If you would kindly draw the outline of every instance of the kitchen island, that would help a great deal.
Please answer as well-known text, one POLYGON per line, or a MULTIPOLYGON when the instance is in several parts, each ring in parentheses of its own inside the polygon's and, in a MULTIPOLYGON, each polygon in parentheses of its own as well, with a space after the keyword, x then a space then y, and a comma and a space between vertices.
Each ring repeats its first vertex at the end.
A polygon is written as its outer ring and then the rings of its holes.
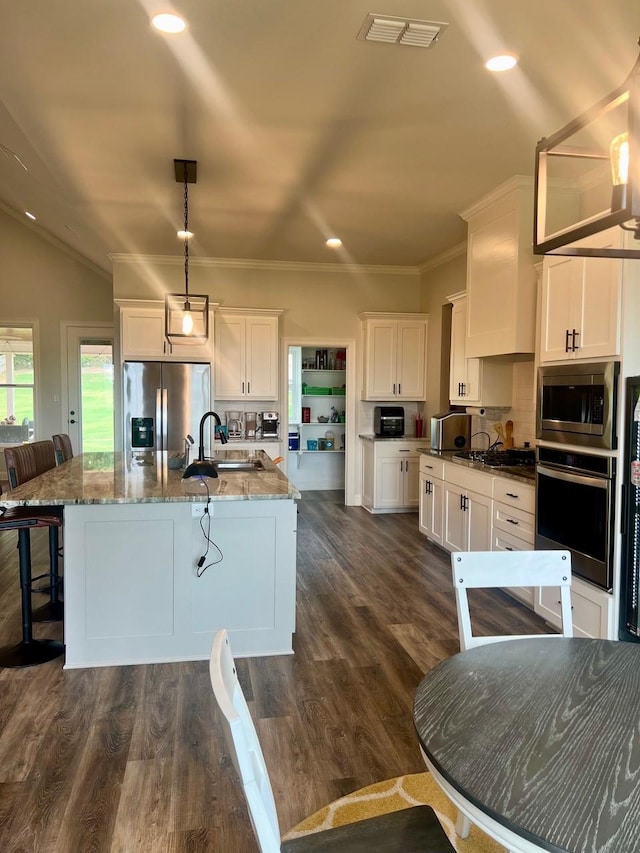
MULTIPOLYGON (((78 456, 2 496, 3 505, 62 505, 64 509, 64 615, 65 668, 207 659, 214 633, 223 626, 229 631, 237 656, 291 653, 295 616, 296 556, 296 501, 301 496, 267 455, 258 450, 251 455, 262 463, 262 470, 222 472, 217 480, 209 481, 209 492, 182 478, 183 470, 173 468, 174 454, 89 453, 78 456)), ((246 451, 220 451, 216 456, 227 462, 246 458, 246 451)))

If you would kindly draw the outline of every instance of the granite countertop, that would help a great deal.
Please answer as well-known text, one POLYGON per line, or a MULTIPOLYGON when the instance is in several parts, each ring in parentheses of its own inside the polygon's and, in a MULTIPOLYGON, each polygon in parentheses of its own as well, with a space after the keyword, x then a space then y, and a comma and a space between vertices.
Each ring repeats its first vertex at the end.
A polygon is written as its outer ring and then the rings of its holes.
MULTIPOLYGON (((0 496, 0 506, 36 505, 111 504, 200 501, 208 497, 206 489, 193 490, 192 481, 182 481, 183 469, 169 469, 169 457, 180 457, 177 453, 157 452, 134 456, 129 453, 95 453, 78 455, 67 462, 0 496)), ((255 450, 250 456, 263 462, 265 470, 253 472, 222 472, 217 480, 209 481, 210 500, 253 500, 298 499, 302 496, 281 471, 262 450, 255 450)), ((247 459, 247 451, 237 450, 216 451, 216 458, 232 460, 247 459)))
POLYGON ((531 484, 535 484, 535 465, 504 466, 496 467, 489 467, 480 462, 460 458, 456 456, 457 451, 440 451, 432 450, 428 447, 419 447, 418 452, 423 454, 435 456, 465 467, 474 469, 490 475, 503 477, 531 484))

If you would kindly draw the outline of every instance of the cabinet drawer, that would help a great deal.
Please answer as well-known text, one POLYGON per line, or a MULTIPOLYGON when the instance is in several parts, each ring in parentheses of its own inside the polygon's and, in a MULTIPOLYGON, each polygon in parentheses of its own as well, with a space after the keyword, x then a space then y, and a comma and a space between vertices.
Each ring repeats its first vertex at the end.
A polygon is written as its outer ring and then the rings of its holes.
POLYGON ((494 501, 493 518, 493 524, 494 528, 514 536, 529 543, 531 551, 534 541, 534 517, 533 513, 525 512, 518 508, 494 501))
POLYGON ((451 464, 447 464, 445 478, 447 482, 456 485, 465 490, 470 490, 492 498, 493 476, 452 462, 451 464))
POLYGON ((534 550, 531 543, 508 532, 501 531, 494 528, 492 536, 492 551, 529 551, 534 550))
POLYGON ((503 477, 497 476, 494 480, 494 488, 493 495, 494 499, 506 505, 510 505, 526 512, 535 513, 535 486, 523 483, 503 477))
POLYGON ((419 456, 417 449, 419 442, 408 442, 397 440, 395 441, 378 441, 374 442, 375 453, 377 458, 393 458, 404 459, 410 456, 419 456))
POLYGON ((444 475, 444 459, 427 454, 420 454, 420 472, 432 478, 443 479, 444 475))

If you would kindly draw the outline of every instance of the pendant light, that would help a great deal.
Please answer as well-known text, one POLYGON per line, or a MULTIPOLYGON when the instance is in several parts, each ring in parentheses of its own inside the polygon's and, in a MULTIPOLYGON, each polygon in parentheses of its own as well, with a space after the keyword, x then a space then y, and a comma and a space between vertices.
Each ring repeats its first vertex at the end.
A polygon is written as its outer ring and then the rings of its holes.
POLYGON ((536 148, 534 230, 534 254, 544 254, 628 258, 640 258, 640 55, 624 83, 584 113, 548 138, 541 139, 536 148), (615 226, 632 234, 621 241, 622 246, 611 246, 610 240, 586 239, 615 226))
POLYGON ((184 264, 185 290, 184 294, 167 293, 165 297, 165 335, 170 344, 198 344, 209 337, 209 325, 208 296, 189 294, 189 241, 193 235, 189 230, 188 185, 197 181, 197 161, 174 159, 174 164, 176 181, 184 185, 184 228, 176 233, 184 242, 184 264))

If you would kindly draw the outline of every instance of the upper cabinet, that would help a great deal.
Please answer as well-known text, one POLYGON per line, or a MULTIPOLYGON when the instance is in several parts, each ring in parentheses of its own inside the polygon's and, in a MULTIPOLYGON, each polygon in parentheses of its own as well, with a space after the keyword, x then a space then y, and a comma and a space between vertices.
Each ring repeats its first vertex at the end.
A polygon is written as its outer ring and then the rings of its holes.
POLYGON ((362 400, 395 400, 420 401, 426 399, 426 350, 428 314, 385 314, 374 312, 368 312, 358 315, 363 323, 364 349, 364 382, 362 400))
POLYGON ((221 308, 216 313, 215 396, 217 400, 234 400, 249 399, 269 401, 278 399, 278 328, 280 311, 221 308))
POLYGON ((501 186, 460 215, 468 222, 467 261, 467 303, 466 354, 467 358, 535 352, 536 275, 532 250, 533 222, 533 186, 530 178, 516 177, 501 186))
MULTIPOLYGON (((616 356, 621 352, 620 318, 623 262, 619 259, 591 257, 548 256, 543 259, 540 362, 616 356)), ((620 236, 619 229, 611 229, 581 241, 590 246, 613 247, 620 236)))
POLYGON ((466 351, 467 305, 466 292, 461 292, 447 297, 453 306, 452 313, 450 361, 450 400, 452 404, 470 406, 510 406, 512 401, 512 384, 513 366, 510 360, 494 359, 467 358, 466 351))
POLYGON ((163 303, 150 300, 116 300, 116 305, 119 315, 120 347, 122 360, 140 359, 144 360, 209 361, 213 360, 214 310, 209 311, 209 336, 207 340, 181 344, 170 344, 165 337, 165 312, 163 303))

